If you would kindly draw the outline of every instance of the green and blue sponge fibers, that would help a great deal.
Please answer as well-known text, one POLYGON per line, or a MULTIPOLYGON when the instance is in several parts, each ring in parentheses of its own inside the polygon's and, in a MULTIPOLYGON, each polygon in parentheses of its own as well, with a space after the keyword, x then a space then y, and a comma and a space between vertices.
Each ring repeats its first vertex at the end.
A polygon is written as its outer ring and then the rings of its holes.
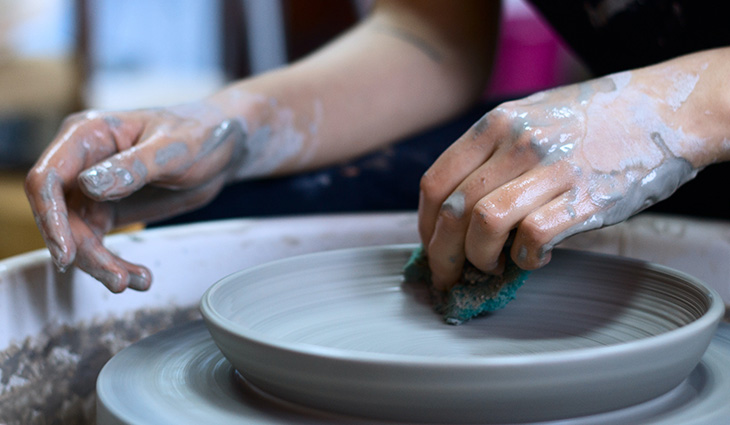
POLYGON ((473 318, 501 309, 514 299, 516 291, 521 287, 529 276, 530 272, 520 268, 507 256, 504 272, 500 275, 489 275, 484 273, 467 261, 464 266, 460 280, 447 292, 436 290, 432 284, 430 270, 427 257, 422 247, 418 247, 412 254, 403 271, 406 282, 426 283, 431 289, 435 311, 442 315, 446 323, 454 325, 459 325, 473 318))

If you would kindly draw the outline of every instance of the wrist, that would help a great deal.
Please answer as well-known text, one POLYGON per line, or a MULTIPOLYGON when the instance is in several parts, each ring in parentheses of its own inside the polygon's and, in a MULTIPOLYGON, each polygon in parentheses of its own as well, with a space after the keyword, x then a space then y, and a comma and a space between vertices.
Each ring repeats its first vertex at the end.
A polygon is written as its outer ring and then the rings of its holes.
POLYGON ((220 111, 228 127, 235 127, 240 130, 224 130, 222 126, 218 131, 231 131, 239 136, 237 150, 230 163, 228 181, 233 181, 284 174, 309 168, 311 160, 315 157, 322 111, 321 103, 305 93, 281 91, 288 86, 284 84, 275 85, 276 77, 270 75, 243 81, 233 85, 205 100, 220 111))
POLYGON ((670 148, 675 155, 689 161, 697 170, 713 163, 730 160, 730 85, 724 77, 730 72, 730 49, 719 49, 689 55, 642 70, 642 84, 650 95, 656 99, 657 110, 668 130, 675 133, 676 137, 670 148))

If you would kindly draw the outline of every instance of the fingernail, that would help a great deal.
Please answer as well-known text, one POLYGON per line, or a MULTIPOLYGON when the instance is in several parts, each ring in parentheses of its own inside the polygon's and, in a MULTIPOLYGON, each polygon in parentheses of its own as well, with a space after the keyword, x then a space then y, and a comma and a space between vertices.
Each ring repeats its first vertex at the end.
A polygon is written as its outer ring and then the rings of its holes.
POLYGON ((95 166, 79 174, 79 180, 85 187, 88 191, 94 194, 100 195, 114 184, 115 179, 109 168, 111 167, 111 163, 105 162, 103 165, 95 166))
POLYGON ((519 248, 517 258, 518 262, 522 263, 526 262, 528 253, 526 246, 525 247, 524 245, 519 248))
POLYGON ((149 289, 151 281, 151 276, 145 270, 140 273, 129 273, 129 288, 140 291, 145 291, 149 289))
MULTIPOLYGON (((127 194, 127 188, 135 183, 135 177, 129 170, 119 167, 113 167, 111 163, 107 161, 100 165, 91 168, 83 172, 79 176, 79 181, 84 187, 89 194, 98 197, 103 197, 107 199, 113 199, 118 196, 123 196, 127 194)), ((135 171, 140 168, 138 164, 134 163, 135 171)))
POLYGON ((57 257, 53 256, 52 255, 53 262, 55 266, 57 271, 61 273, 65 273, 68 269, 69 266, 60 261, 57 257))
POLYGON ((551 258, 552 249, 549 247, 543 247, 539 250, 538 255, 538 267, 542 267, 544 266, 550 262, 551 258))
POLYGON ((63 248, 57 243, 53 241, 49 241, 47 244, 53 262, 58 271, 62 273, 65 273, 70 265, 71 261, 68 254, 68 250, 63 248))
POLYGON ((465 194, 460 191, 456 191, 449 196, 443 203, 441 207, 441 211, 451 214, 455 219, 460 219, 463 217, 465 210, 465 194))
POLYGON ((104 270, 98 270, 94 275, 94 277, 101 281, 111 292, 116 293, 120 293, 124 291, 127 287, 122 282, 122 276, 118 273, 110 271, 104 270))

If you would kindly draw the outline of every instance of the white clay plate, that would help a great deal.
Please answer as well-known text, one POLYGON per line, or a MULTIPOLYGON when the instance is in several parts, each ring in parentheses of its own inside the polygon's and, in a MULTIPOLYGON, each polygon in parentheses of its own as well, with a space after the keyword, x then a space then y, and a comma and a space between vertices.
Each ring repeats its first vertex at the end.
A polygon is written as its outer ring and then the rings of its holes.
MULTIPOLYGON (((327 414, 279 400, 258 391, 235 376, 236 372, 215 345, 201 320, 151 336, 121 351, 104 366, 97 381, 97 425, 196 425, 205 424, 228 425, 269 425, 308 424, 312 425, 361 424, 386 425, 386 421, 360 420, 327 414)), ((611 412, 553 422, 549 425, 726 425, 730 412, 730 405, 727 398, 730 393, 730 325, 722 323, 698 365, 682 383, 662 396, 635 406, 611 412)))
POLYGON ((543 421, 588 415, 619 409, 655 398, 675 388, 695 368, 710 341, 725 308, 718 294, 693 278, 667 268, 635 260, 575 251, 555 251, 550 265, 533 273, 506 309, 457 327, 446 325, 432 310, 424 286, 402 283, 402 269, 415 245, 398 245, 332 251, 284 259, 235 273, 214 284, 200 301, 203 318, 221 352, 251 385, 280 399, 329 412, 375 419, 414 422, 485 423, 543 421))

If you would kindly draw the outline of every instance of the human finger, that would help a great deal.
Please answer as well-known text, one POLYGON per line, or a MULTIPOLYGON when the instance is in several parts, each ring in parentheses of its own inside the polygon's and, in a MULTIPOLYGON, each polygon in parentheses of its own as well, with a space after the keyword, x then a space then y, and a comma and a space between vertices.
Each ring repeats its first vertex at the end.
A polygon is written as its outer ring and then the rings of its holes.
POLYGON ((75 264, 80 268, 101 282, 111 291, 115 293, 121 292, 128 288, 144 291, 149 288, 151 281, 151 272, 145 267, 128 262, 111 253, 102 243, 102 237, 89 226, 74 210, 69 215, 69 223, 77 249, 75 264))
POLYGON ((420 187, 418 213, 418 228, 421 241, 427 252, 440 214, 444 212, 459 215, 461 204, 460 195, 456 194, 447 204, 446 211, 442 210, 443 204, 462 182, 474 171, 487 161, 496 149, 496 142, 502 134, 499 130, 504 130, 502 123, 494 119, 493 114, 488 113, 478 121, 440 156, 421 178, 420 187))
POLYGON ((68 210, 65 200, 65 194, 76 187, 76 174, 92 162, 109 155, 116 151, 115 135, 111 134, 110 121, 116 125, 116 120, 105 119, 90 113, 73 115, 65 120, 58 134, 28 173, 25 183, 25 191, 39 229, 57 266, 61 269, 68 267, 74 260, 76 249, 68 223, 68 210))
MULTIPOLYGON (((471 213, 479 200, 496 189, 526 172, 539 160, 532 149, 512 148, 520 144, 509 144, 510 148, 499 147, 488 160, 464 180, 442 205, 436 220, 435 228, 428 247, 433 283, 440 288, 446 288, 458 280, 465 258, 465 238, 470 223, 473 219, 471 213)), ((495 271, 504 262, 489 267, 489 271, 495 271)), ((481 268, 486 271, 486 266, 481 268)))
POLYGON ((499 188, 477 202, 474 208, 471 221, 466 234, 465 253, 467 259, 478 268, 486 272, 490 272, 498 266, 500 256, 511 231, 520 224, 528 215, 562 194, 569 188, 570 180, 565 178, 561 178, 561 167, 543 166, 532 170, 499 188))
POLYGON ((35 221, 48 248, 54 263, 60 270, 64 270, 74 261, 76 250, 68 223, 68 212, 64 200, 63 182, 55 171, 52 170, 46 173, 32 172, 27 176, 25 183, 25 191, 33 213, 35 221))
POLYGON ((184 127, 173 132, 156 129, 140 137, 140 141, 129 149, 112 156, 80 173, 78 179, 80 187, 90 197, 98 201, 117 200, 126 197, 148 184, 172 188, 185 188, 195 186, 223 171, 236 152, 236 148, 242 145, 246 132, 237 120, 227 120, 211 130, 206 136, 198 135, 199 128, 184 127))
POLYGON ((173 216, 200 206, 210 201, 225 183, 225 179, 221 176, 199 187, 176 191, 149 186, 118 202, 96 202, 77 192, 69 198, 70 220, 70 227, 78 249, 76 265, 103 283, 113 292, 121 292, 127 287, 138 290, 145 290, 149 288, 152 276, 150 271, 143 266, 131 263, 110 252, 102 243, 104 235, 113 228, 141 221, 152 221, 173 216))
POLYGON ((550 260, 553 247, 564 239, 577 233, 601 227, 604 223, 595 217, 601 208, 596 203, 591 202, 587 193, 576 188, 572 188, 545 205, 529 214, 520 224, 517 229, 511 251, 511 255, 517 265, 526 270, 532 270, 546 265, 550 260))

